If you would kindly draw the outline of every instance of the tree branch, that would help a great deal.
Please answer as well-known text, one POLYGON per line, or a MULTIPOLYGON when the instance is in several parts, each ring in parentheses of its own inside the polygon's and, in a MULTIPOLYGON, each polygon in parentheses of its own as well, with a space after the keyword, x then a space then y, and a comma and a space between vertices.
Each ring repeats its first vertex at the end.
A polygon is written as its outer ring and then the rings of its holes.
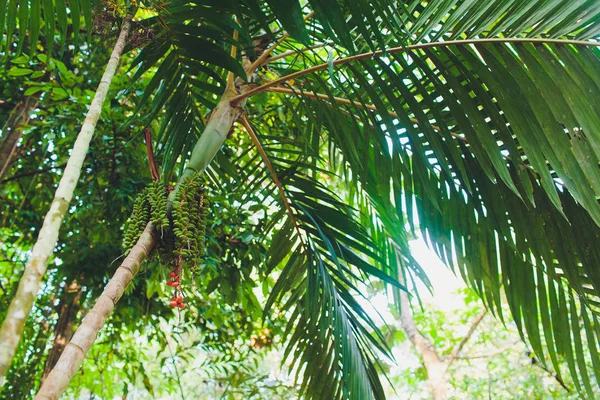
POLYGON ((457 359, 462 359, 466 360, 473 359, 490 358, 503 353, 509 350, 515 346, 516 344, 520 342, 521 341, 515 341, 509 345, 491 352, 487 353, 476 354, 470 355, 458 355, 454 358, 457 359))
MULTIPOLYGON (((433 344, 418 331, 411 312, 408 294, 405 290, 398 290, 400 299, 400 316, 402 328, 415 348, 427 372, 428 380, 432 393, 433 400, 447 400, 447 383, 445 375, 448 366, 438 354, 433 344)), ((397 247, 395 251, 398 265, 398 279, 399 283, 406 287, 405 269, 402 257, 397 247)))
POLYGON ((526 353, 531 359, 531 364, 536 366, 540 368, 546 372, 551 376, 569 393, 571 393, 571 391, 562 378, 559 374, 555 373, 554 373, 537 359, 534 353, 530 352, 526 353))
POLYGON ((456 358, 462 349, 472 336, 476 329, 487 313, 487 309, 483 308, 485 309, 479 314, 471 325, 468 331, 463 338, 455 347, 451 353, 445 361, 449 367, 456 358))
POLYGON ((39 99, 39 95, 31 95, 20 100, 9 115, 7 120, 2 129, 3 135, 0 139, 0 178, 5 175, 11 165, 17 151, 17 145, 23 134, 23 127, 30 121, 30 111, 36 107, 39 99))
POLYGON ((11 177, 3 179, 0 183, 4 183, 15 180, 22 179, 20 178, 36 175, 53 170, 62 169, 66 166, 66 163, 64 163, 59 165, 45 168, 43 169, 36 170, 25 172, 21 174, 15 175, 11 177))
MULTIPOLYGON (((401 325, 408 338, 414 346, 428 370, 430 364, 438 364, 442 363, 442 359, 440 358, 431 342, 420 333, 417 328, 412 315, 410 306, 410 302, 407 291, 399 290, 400 304, 400 313, 401 325)), ((406 287, 406 281, 404 269, 401 266, 398 271, 399 283, 406 287)), ((398 250, 395 250, 399 260, 401 260, 398 250)), ((402 265, 402 261, 398 262, 402 265)))

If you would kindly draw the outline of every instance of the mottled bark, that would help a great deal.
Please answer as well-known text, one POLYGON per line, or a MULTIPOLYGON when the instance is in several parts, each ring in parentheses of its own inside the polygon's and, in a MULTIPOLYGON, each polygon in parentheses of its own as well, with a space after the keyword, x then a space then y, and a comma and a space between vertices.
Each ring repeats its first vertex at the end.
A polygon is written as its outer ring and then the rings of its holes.
POLYGON ((0 330, 0 387, 4 382, 4 377, 13 358, 24 328, 27 317, 32 307, 43 277, 46 271, 47 264, 58 239, 59 229, 66 214, 76 186, 86 154, 102 109, 110 84, 115 74, 126 40, 130 27, 131 16, 127 15, 123 22, 120 33, 90 107, 80 132, 77 137, 66 167, 64 171, 49 210, 45 217, 36 242, 22 276, 16 293, 10 305, 4 321, 0 330))
POLYGON ((46 360, 42 381, 43 382, 54 367, 67 344, 71 340, 73 333, 74 323, 80 308, 80 300, 82 292, 82 287, 75 279, 70 285, 64 288, 58 307, 58 318, 54 330, 54 338, 53 345, 46 360))
POLYGON ((9 116, 2 129, 2 135, 0 138, 0 180, 7 173, 16 153, 17 145, 23 134, 23 126, 29 122, 31 110, 35 108, 38 102, 38 96, 34 95, 26 97, 19 101, 9 116))
POLYGON ((68 386, 70 381, 83 362, 87 353, 96 339, 97 335, 127 287, 139 271, 141 263, 145 260, 156 244, 151 223, 146 228, 124 261, 115 272, 112 278, 90 312, 85 317, 73 336, 71 341, 65 348, 55 366, 44 381, 35 399, 58 399, 64 392, 68 386))

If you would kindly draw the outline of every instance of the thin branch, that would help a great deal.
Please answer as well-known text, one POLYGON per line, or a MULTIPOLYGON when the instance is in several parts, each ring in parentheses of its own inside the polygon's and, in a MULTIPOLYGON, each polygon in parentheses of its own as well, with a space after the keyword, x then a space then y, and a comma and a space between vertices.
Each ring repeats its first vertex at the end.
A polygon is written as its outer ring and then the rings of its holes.
POLYGON ((21 174, 15 175, 11 177, 3 179, 0 183, 5 183, 11 181, 20 179, 24 177, 32 176, 36 175, 53 170, 62 169, 66 166, 66 163, 64 163, 59 165, 45 168, 31 171, 25 172, 21 174))
MULTIPOLYGON (((441 47, 457 45, 463 45, 493 43, 526 43, 549 44, 556 44, 600 47, 600 42, 536 38, 487 38, 483 39, 473 39, 433 42, 414 45, 397 47, 368 53, 364 53, 332 61, 334 66, 342 65, 354 61, 368 59, 395 53, 399 53, 411 50, 423 49, 435 47, 441 47)), ((257 93, 263 92, 272 87, 282 84, 288 80, 296 78, 329 68, 330 63, 324 63, 299 71, 290 74, 255 88, 232 99, 232 105, 236 105, 243 100, 257 93)))
POLYGON ((520 342, 521 341, 515 341, 515 342, 491 352, 478 354, 468 355, 458 355, 454 358, 456 359, 467 360, 474 359, 489 358, 503 353, 513 348, 516 344, 520 342))
POLYGON ((166 343, 171 357, 171 358, 174 369, 176 375, 178 386, 182 400, 185 400, 183 389, 181 382, 181 378, 177 367, 177 364, 175 356, 172 350, 168 339, 166 343))
MULTIPOLYGON (((374 111, 379 111, 375 105, 363 103, 340 97, 331 96, 319 93, 300 91, 277 86, 279 87, 271 87, 266 90, 268 92, 288 94, 292 94, 315 99, 320 99, 332 101, 332 100, 338 103, 355 106, 361 108, 365 108, 374 111)), ((456 133, 450 132, 452 136, 462 141, 467 142, 467 139, 456 133)), ((398 118, 398 114, 389 110, 387 115, 398 118)), ((431 125, 432 129, 439 132, 442 129, 436 125, 431 125)), ((419 124, 418 120, 414 118, 410 118, 410 121, 414 123, 419 124)))
MULTIPOLYGON (((285 33, 279 40, 270 47, 263 52, 249 67, 247 71, 247 76, 251 76, 257 68, 265 63, 265 61, 274 50, 284 41, 289 37, 289 33, 285 33)), ((306 21, 314 16, 314 11, 308 14, 304 17, 304 21, 306 21)))
POLYGON ((241 116, 240 121, 251 138, 271 175, 274 183, 277 187, 285 207, 292 223, 296 231, 303 247, 306 249, 306 245, 302 237, 300 229, 284 189, 269 159, 251 125, 246 115, 245 114, 241 116))
POLYGON ((471 325, 468 331, 463 338, 455 347, 451 353, 445 361, 448 367, 454 361, 462 349, 472 336, 476 329, 487 313, 487 309, 484 309, 477 317, 471 325))
MULTIPOLYGON (((398 290, 400 299, 400 315, 401 325, 407 337, 413 345, 429 373, 430 368, 436 365, 442 365, 443 361, 437 352, 431 341, 421 334, 418 329, 414 320, 411 310, 409 295, 407 291, 403 290, 398 290)), ((406 276, 406 272, 402 256, 398 248, 395 249, 398 266, 398 282, 402 285, 407 288, 406 276)))
POLYGON ((571 393, 571 391, 564 381, 561 376, 560 376, 556 373, 554 373, 537 359, 534 353, 530 352, 527 353, 531 360, 531 365, 534 365, 538 367, 546 372, 551 376, 569 393, 571 393))

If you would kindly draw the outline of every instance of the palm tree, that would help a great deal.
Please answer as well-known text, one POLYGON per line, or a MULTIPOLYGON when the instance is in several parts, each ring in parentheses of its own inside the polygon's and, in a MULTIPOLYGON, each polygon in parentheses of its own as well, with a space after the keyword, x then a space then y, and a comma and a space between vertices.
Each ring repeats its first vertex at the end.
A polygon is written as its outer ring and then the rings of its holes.
MULTIPOLYGON (((129 33, 132 15, 127 15, 123 21, 120 33, 95 94, 84 122, 78 135, 53 200, 48 211, 36 242, 33 248, 27 264, 0 330, 0 387, 4 382, 4 377, 14 356, 22 334, 28 316, 32 308, 35 298, 38 293, 50 258, 56 245, 61 224, 69 208, 69 204, 73 196, 90 143, 112 80, 114 76, 129 33)), ((27 2, 22 2, 18 8, 27 8, 27 2)), ((44 9, 44 16, 48 18, 48 12, 44 9)), ((66 21, 66 14, 59 13, 66 21)), ((16 7, 15 2, 11 2, 12 7, 16 7)), ((21 21, 22 27, 27 21, 21 21)), ((22 34, 21 39, 26 35, 22 34)))
MULTIPOLYGON (((547 353, 555 370, 564 359, 579 391, 594 396, 594 379, 600 381, 598 305, 600 290, 600 275, 597 270, 600 209, 598 114, 600 80, 598 7, 595 2, 439 1, 341 0, 337 2, 257 0, 221 2, 198 0, 191 3, 176 0, 145 22, 156 34, 136 59, 134 80, 155 69, 139 105, 152 102, 152 113, 135 117, 143 126, 159 118, 158 153, 166 183, 177 173, 179 182, 208 170, 211 182, 227 180, 267 201, 279 198, 282 208, 263 229, 272 240, 263 269, 281 271, 265 307, 266 314, 275 301, 289 312, 287 356, 303 375, 302 388, 309 398, 384 398, 378 375, 378 355, 390 354, 380 333, 355 298, 371 278, 378 278, 399 290, 405 290, 392 276, 407 274, 407 281, 428 279, 409 253, 408 238, 418 230, 440 257, 475 289, 490 312, 504 321, 500 306, 504 295, 521 335, 542 360, 547 353), (236 156, 219 157, 219 150, 237 120, 246 134, 226 148, 236 156), (265 97, 280 96, 276 107, 265 108, 265 97), (331 188, 342 184, 347 195, 337 197, 331 188), (589 353, 594 371, 589 371, 584 357, 589 353)), ((38 398, 57 398, 65 389, 121 295, 161 236, 150 222, 74 336, 38 394, 38 398)))

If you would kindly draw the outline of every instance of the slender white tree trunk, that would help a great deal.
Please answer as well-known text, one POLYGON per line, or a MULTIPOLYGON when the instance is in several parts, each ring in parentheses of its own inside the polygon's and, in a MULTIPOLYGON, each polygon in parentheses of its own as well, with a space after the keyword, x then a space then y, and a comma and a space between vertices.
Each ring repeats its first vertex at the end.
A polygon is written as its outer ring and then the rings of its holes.
MULTIPOLYGON (((139 270, 141 263, 155 246, 156 242, 151 224, 149 224, 138 240, 125 260, 117 270, 92 309, 86 316, 63 352, 56 365, 47 377, 34 400, 54 400, 59 398, 65 391, 74 375, 82 364, 87 353, 96 339, 99 332, 125 290, 139 270)), ((233 86, 229 86, 223 97, 212 113, 203 133, 193 149, 191 157, 179 181, 180 183, 187 177, 203 172, 222 145, 234 123, 241 114, 241 106, 232 106, 229 100, 238 94, 233 86)))
POLYGON ((9 307, 7 314, 0 330, 0 387, 4 382, 6 373, 13 358, 24 328, 26 320, 39 290, 41 281, 47 269, 47 264, 57 242, 60 226, 67 211, 80 175, 81 169, 111 82, 115 74, 129 32, 132 16, 128 14, 123 22, 119 36, 106 67, 105 71, 91 104, 85 120, 73 148, 69 159, 49 210, 45 217, 36 242, 22 276, 16 293, 9 307))

